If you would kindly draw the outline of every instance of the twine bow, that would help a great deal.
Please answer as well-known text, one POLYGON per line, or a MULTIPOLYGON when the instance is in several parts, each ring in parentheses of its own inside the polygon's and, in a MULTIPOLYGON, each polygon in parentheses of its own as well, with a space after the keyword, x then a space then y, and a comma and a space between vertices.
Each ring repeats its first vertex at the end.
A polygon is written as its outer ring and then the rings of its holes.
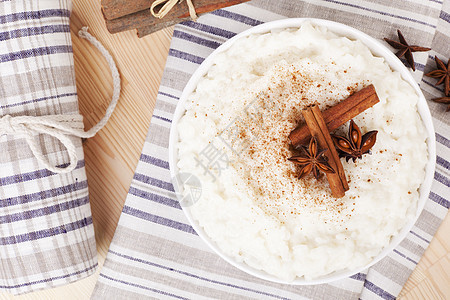
POLYGON ((23 137, 26 141, 35 157, 42 166, 55 173, 68 173, 75 169, 78 159, 75 145, 69 137, 89 138, 94 136, 98 131, 104 127, 111 115, 118 101, 120 93, 120 77, 116 66, 113 59, 109 53, 100 42, 87 32, 87 27, 83 27, 79 32, 79 36, 87 40, 98 49, 107 61, 112 74, 114 87, 112 99, 104 117, 94 126, 89 131, 84 131, 83 118, 80 114, 36 116, 16 116, 6 115, 0 118, 0 136, 5 135, 17 135, 23 137), (66 148, 69 158, 69 165, 66 167, 53 166, 43 152, 35 137, 38 134, 43 134, 51 136, 57 139, 66 148))
MULTIPOLYGON (((161 19, 177 4, 182 2, 184 0, 157 0, 152 3, 150 10, 153 16, 158 18, 161 19), (163 4, 164 2, 164 4, 161 9, 157 12, 155 12, 155 9, 157 5, 163 4)), ((193 21, 197 20, 197 17, 194 5, 193 6, 192 0, 186 0, 186 2, 188 6, 190 16, 193 21)))

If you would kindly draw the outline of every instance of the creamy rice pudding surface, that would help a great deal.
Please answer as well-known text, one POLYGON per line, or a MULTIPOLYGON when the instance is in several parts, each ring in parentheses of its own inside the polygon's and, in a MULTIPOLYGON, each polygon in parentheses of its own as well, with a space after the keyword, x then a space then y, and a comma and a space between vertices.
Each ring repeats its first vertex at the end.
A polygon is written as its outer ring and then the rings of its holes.
MULTIPOLYGON (((415 214, 419 197, 418 189, 424 178, 427 159, 426 131, 417 111, 418 97, 413 88, 386 64, 383 58, 375 57, 361 42, 338 36, 324 28, 305 23, 300 29, 288 29, 265 34, 256 34, 237 40, 231 48, 215 57, 215 62, 186 103, 186 113, 179 122, 178 163, 179 171, 191 173, 198 177, 202 184, 202 198, 189 208, 193 217, 224 253, 232 258, 285 280, 292 280, 298 277, 312 279, 340 270, 357 268, 367 264, 389 244, 390 240, 415 214), (309 104, 318 103, 322 110, 334 105, 370 83, 375 87, 381 102, 354 118, 363 133, 378 129, 377 141, 370 154, 354 162, 341 160, 351 188, 342 199, 333 198, 325 175, 318 182, 310 175, 300 180, 296 177, 300 168, 286 159, 298 153, 289 144, 288 135, 303 119, 301 110, 309 104)), ((336 133, 346 135, 349 123, 339 128, 336 133)))

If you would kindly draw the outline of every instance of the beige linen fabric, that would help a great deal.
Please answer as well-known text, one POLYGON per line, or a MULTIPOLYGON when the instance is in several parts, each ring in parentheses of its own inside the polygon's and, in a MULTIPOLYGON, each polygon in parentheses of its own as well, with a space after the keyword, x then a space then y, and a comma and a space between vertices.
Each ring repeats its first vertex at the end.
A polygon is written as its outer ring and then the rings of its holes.
MULTIPOLYGON (((17 294, 64 284, 83 278, 95 272, 97 262, 94 232, 89 202, 81 139, 73 138, 79 159, 76 169, 69 174, 55 174, 43 168, 34 157, 24 139, 10 135, 2 135, 0 139, 0 290, 17 294)), ((38 1, 0 1, 0 117, 5 115, 20 116, 24 115, 31 116, 77 113, 78 109, 69 21, 72 3, 68 0, 42 0, 38 1)), ((48 136, 35 136, 53 164, 63 166, 67 164, 68 158, 58 141, 48 136)))

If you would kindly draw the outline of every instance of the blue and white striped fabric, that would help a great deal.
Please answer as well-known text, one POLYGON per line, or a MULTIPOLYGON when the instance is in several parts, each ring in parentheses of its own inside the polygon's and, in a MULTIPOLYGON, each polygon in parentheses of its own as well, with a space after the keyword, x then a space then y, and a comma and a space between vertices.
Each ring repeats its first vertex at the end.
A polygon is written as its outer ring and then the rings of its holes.
POLYGON ((292 286, 277 284, 255 278, 240 271, 228 264, 211 251, 197 235, 187 221, 175 196, 169 172, 168 157, 168 144, 171 121, 177 102, 186 83, 202 61, 218 46, 239 32, 261 23, 287 17, 314 17, 334 20, 357 28, 380 40, 384 37, 396 38, 396 30, 400 29, 411 44, 433 47, 431 52, 415 53, 416 65, 415 79, 419 82, 428 100, 442 95, 442 90, 434 86, 435 80, 423 77, 424 72, 434 68, 434 55, 446 60, 450 54, 450 0, 438 1, 343 0, 303 1, 283 0, 277 1, 257 0, 204 15, 196 22, 187 22, 176 26, 165 70, 159 91, 151 125, 120 220, 92 299, 126 298, 233 299, 390 299, 396 298, 427 247, 450 206, 450 121, 445 112, 446 106, 429 101, 436 129, 438 158, 438 164, 430 197, 420 218, 405 240, 388 256, 370 269, 346 279, 327 284, 312 286, 292 286))
MULTIPOLYGON (((72 173, 58 175, 42 168, 32 154, 24 139, 10 135, 2 135, 0 139, 0 290, 16 294, 68 283, 85 277, 95 272, 97 265, 95 240, 89 201, 81 140, 73 138, 80 160, 76 169, 72 173)), ((62 0, 18 1, 0 1, 0 118, 5 115, 19 116, 28 115, 72 114, 78 112, 78 108, 69 20, 71 9, 71 0, 62 0)), ((44 152, 55 165, 64 165, 69 161, 59 142, 48 136, 35 136, 39 140, 44 152)))

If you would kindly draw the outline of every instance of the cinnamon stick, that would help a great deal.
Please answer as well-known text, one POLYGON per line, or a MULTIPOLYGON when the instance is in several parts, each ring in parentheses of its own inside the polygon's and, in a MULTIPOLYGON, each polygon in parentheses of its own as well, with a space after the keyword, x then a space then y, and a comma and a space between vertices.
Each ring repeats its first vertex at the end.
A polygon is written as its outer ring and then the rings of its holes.
MULTIPOLYGON (((145 36, 168 27, 178 24, 178 23, 191 20, 190 16, 182 19, 176 19, 164 23, 160 23, 152 25, 139 28, 137 28, 137 34, 139 38, 141 38, 145 36)), ((203 14, 197 14, 199 17, 203 14)))
MULTIPOLYGON (((165 23, 173 25, 175 20, 176 21, 180 22, 189 17, 189 12, 186 3, 176 4, 164 18, 160 19, 153 16, 149 9, 148 9, 154 1, 146 1, 148 8, 137 11, 125 14, 120 17, 112 19, 110 14, 111 6, 103 6, 103 11, 106 21, 106 27, 110 33, 116 33, 137 28, 143 28, 157 25, 161 23, 165 23)), ((249 1, 250 0, 218 0, 214 1, 206 0, 197 0, 193 2, 197 15, 213 11, 222 8, 249 1)), ((121 3, 121 9, 125 9, 128 5, 127 3, 135 1, 123 1, 123 3, 117 0, 116 3, 121 3)), ((134 2, 133 7, 143 7, 135 4, 134 2)), ((141 0, 136 0, 140 3, 143 4, 141 0)), ((115 17, 117 14, 113 14, 115 17)))
POLYGON ((114 19, 130 14, 146 9, 149 9, 153 1, 145 0, 132 0, 134 1, 126 0, 101 0, 101 6, 105 19, 109 20, 114 19))
POLYGON ((343 197, 348 189, 349 189, 344 170, 333 142, 320 109, 317 105, 312 105, 305 108, 302 112, 303 115, 308 128, 311 133, 316 139, 321 149, 328 149, 324 154, 328 159, 328 162, 335 171, 335 173, 328 173, 326 174, 333 196, 337 198, 343 197))
MULTIPOLYGON (((336 105, 328 109, 323 112, 323 117, 329 132, 334 130, 367 109, 380 102, 373 85, 370 85, 353 94, 346 99, 340 102, 336 105)), ((292 145, 297 146, 306 143, 311 136, 310 131, 306 125, 302 124, 292 131, 289 136, 292 145)))

